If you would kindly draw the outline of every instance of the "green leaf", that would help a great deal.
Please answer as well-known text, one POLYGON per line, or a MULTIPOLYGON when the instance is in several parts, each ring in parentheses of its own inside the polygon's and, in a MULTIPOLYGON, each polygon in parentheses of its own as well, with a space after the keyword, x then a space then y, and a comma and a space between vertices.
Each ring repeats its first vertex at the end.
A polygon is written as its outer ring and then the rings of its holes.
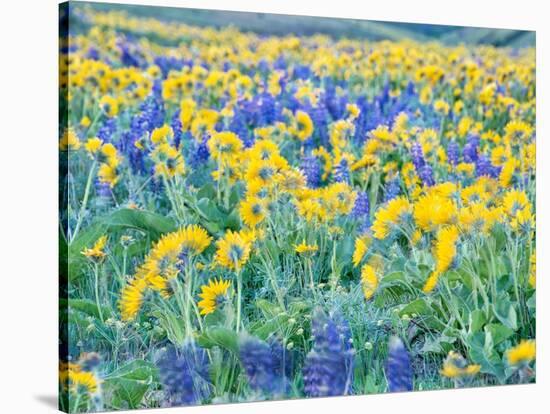
POLYGON ((214 222, 219 222, 223 219, 223 215, 216 206, 210 199, 206 198, 201 198, 197 203, 197 208, 202 217, 209 221, 214 222))
MULTIPOLYGON (((99 313, 98 308, 95 302, 91 300, 87 299, 59 299, 60 308, 67 308, 70 310, 76 310, 94 318, 99 319, 99 313)), ((101 310, 104 318, 106 319, 113 316, 111 310, 105 306, 101 306, 101 310)))
POLYGON ((83 272, 83 268, 86 264, 86 259, 81 253, 84 248, 91 247, 102 235, 127 229, 133 229, 138 230, 148 235, 151 240, 156 240, 163 234, 176 230, 176 223, 171 219, 158 214, 146 211, 124 208, 98 218, 84 230, 78 233, 77 237, 69 243, 68 250, 69 280, 74 281, 80 277, 83 272))
POLYGON ((485 326, 485 331, 491 334, 492 341, 495 346, 504 341, 510 337, 514 334, 513 330, 501 324, 489 324, 485 326))
POLYGON ((477 309, 473 311, 472 311, 469 317, 469 333, 475 333, 481 330, 484 325, 486 322, 486 320, 484 312, 478 309, 477 309))
POLYGON ((493 311, 498 320, 503 324, 511 329, 515 331, 518 329, 517 322, 517 315, 514 304, 510 302, 507 296, 499 298, 497 302, 493 304, 493 311))
POLYGON ((125 229, 131 228, 145 232, 156 238, 162 234, 176 230, 176 223, 171 219, 161 215, 143 210, 129 209, 120 209, 111 214, 104 219, 104 223, 109 227, 125 229))
POLYGON ((211 328, 202 333, 198 336, 197 341, 199 345, 205 348, 211 348, 215 346, 218 346, 234 353, 238 353, 238 340, 236 332, 227 328, 221 327, 214 327, 216 328, 211 328))
POLYGON ((410 315, 414 314, 421 315, 430 315, 433 313, 433 309, 429 306, 423 298, 418 298, 407 305, 403 307, 399 313, 399 316, 403 316, 405 314, 410 315))
POLYGON ((500 383, 504 383, 506 377, 504 364, 498 354, 495 350, 492 335, 488 329, 484 332, 479 332, 468 336, 469 354, 469 358, 475 363, 481 365, 481 372, 493 375, 497 378, 500 383))
POLYGON ((116 370, 104 378, 103 387, 104 393, 109 397, 112 408, 116 409, 133 408, 131 409, 139 408, 141 402, 145 394, 154 383, 158 382, 158 373, 153 364, 142 360, 135 360, 116 370))

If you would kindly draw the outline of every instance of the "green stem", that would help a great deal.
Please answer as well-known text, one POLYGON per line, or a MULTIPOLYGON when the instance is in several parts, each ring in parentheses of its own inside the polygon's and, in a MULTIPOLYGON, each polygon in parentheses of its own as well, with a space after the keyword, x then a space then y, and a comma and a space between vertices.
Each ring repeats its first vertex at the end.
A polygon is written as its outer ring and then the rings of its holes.
POLYGON ((241 312, 242 290, 242 275, 240 269, 237 269, 236 273, 237 283, 237 305, 236 326, 236 332, 240 332, 241 318, 241 312))
POLYGON ((99 314, 100 319, 104 324, 104 320, 102 310, 100 305, 99 296, 99 265, 96 263, 94 266, 94 279, 95 297, 97 309, 99 314))
POLYGON ((71 238, 71 241, 75 239, 78 232, 81 226, 85 210, 88 202, 91 186, 93 179, 97 162, 98 161, 94 160, 89 172, 86 184, 85 191, 81 207, 79 211, 78 220, 74 231, 71 238))

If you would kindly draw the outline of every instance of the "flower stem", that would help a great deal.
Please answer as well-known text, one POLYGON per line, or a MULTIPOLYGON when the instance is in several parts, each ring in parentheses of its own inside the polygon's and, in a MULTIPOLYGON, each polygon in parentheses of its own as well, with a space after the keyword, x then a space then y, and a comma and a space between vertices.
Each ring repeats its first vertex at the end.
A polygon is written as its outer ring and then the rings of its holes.
POLYGON ((83 218, 84 212, 86 208, 88 202, 91 186, 93 179, 97 162, 98 161, 94 160, 89 172, 86 184, 85 191, 81 206, 79 212, 77 223, 74 231, 71 238, 71 241, 74 240, 81 226, 83 218))
POLYGON ((236 332, 240 332, 241 318, 241 312, 242 290, 242 275, 240 270, 239 268, 236 272, 237 284, 237 305, 236 326, 236 332))
POLYGON ((99 265, 96 263, 94 266, 94 280, 95 296, 96 304, 98 312, 100 319, 103 324, 104 320, 102 310, 100 305, 99 296, 99 265))

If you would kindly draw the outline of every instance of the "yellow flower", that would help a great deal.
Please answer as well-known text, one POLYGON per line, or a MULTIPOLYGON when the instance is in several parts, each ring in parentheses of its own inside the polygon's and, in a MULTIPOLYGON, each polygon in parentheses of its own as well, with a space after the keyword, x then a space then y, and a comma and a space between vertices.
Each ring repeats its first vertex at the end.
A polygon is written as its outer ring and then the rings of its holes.
POLYGON ((119 105, 117 100, 111 96, 109 95, 105 95, 99 100, 99 105, 108 117, 113 117, 117 115, 119 111, 119 105))
POLYGON ((438 234, 435 246, 436 270, 440 273, 445 272, 451 265, 456 253, 456 246, 459 236, 459 231, 457 226, 453 225, 440 230, 438 234))
POLYGON ((440 372, 443 376, 453 379, 459 379, 476 375, 480 370, 482 366, 475 364, 468 364, 467 360, 460 354, 454 351, 450 351, 448 355, 443 364, 443 366, 440 372))
POLYGON ((123 289, 121 293, 121 297, 118 305, 122 319, 126 321, 134 319, 138 313, 142 305, 145 291, 148 287, 147 280, 143 278, 137 278, 129 281, 123 289))
POLYGON ((98 178, 101 183, 109 184, 112 189, 117 183, 119 178, 118 176, 117 167, 118 166, 106 163, 101 163, 98 173, 98 178))
POLYGON ((514 120, 515 121, 511 121, 506 125, 504 138, 516 144, 523 144, 530 138, 532 134, 534 129, 528 124, 526 122, 514 120))
POLYGON ((280 81, 282 77, 282 73, 280 72, 272 72, 269 77, 268 82, 268 92, 273 96, 278 96, 281 92, 282 90, 280 81))
POLYGON ((71 150, 78 150, 80 147, 80 141, 78 137, 72 128, 66 128, 60 140, 59 145, 60 150, 64 151, 71 150))
POLYGON ((250 227, 254 227, 264 220, 267 214, 267 211, 265 203, 262 199, 254 197, 249 197, 241 202, 239 210, 240 215, 242 220, 246 225, 250 227))
POLYGON ((216 263, 221 266, 233 270, 239 271, 249 258, 251 250, 251 241, 245 238, 240 233, 229 230, 225 234, 223 238, 218 240, 216 244, 217 246, 217 250, 215 256, 216 263))
POLYGON ((295 116, 296 125, 293 129, 292 132, 300 141, 304 141, 310 137, 313 133, 314 127, 313 123, 309 115, 305 111, 297 110, 295 116))
POLYGON ((450 105, 445 101, 441 99, 439 99, 434 102, 433 107, 436 112, 443 115, 448 115, 448 114, 450 110, 450 105))
POLYGON ((227 292, 232 283, 228 280, 224 280, 221 279, 217 280, 210 280, 208 284, 201 286, 201 292, 198 296, 203 299, 197 303, 200 310, 200 315, 207 315, 214 312, 227 298, 227 292))
POLYGON ((88 116, 84 116, 81 118, 80 125, 84 128, 86 128, 90 126, 91 124, 91 120, 88 116))
POLYGON ((172 129, 169 125, 165 124, 161 127, 156 128, 152 131, 151 136, 151 140, 155 145, 164 144, 168 142, 171 137, 173 137, 173 131, 172 129))
POLYGON ((182 101, 180 107, 180 121, 182 125, 182 130, 185 131, 189 130, 194 113, 197 105, 193 99, 187 98, 182 101))
POLYGON ((375 215, 375 219, 372 228, 374 237, 378 239, 385 239, 389 234, 393 227, 400 225, 404 218, 412 213, 412 206, 406 198, 402 197, 398 197, 393 199, 384 207, 378 209, 375 215))
POLYGON ((78 369, 68 369, 68 382, 69 388, 72 392, 77 393, 83 391, 88 393, 93 394, 97 391, 98 387, 98 380, 93 372, 85 371, 78 369))
POLYGON ((449 198, 443 197, 437 194, 429 194, 421 197, 414 205, 414 218, 417 225, 421 229, 425 231, 432 231, 443 225, 452 223, 456 218, 457 214, 457 210, 456 206, 449 198))
POLYGON ((152 152, 151 157, 155 162, 155 174, 159 176, 163 176, 171 178, 177 175, 182 175, 185 171, 185 164, 183 156, 176 148, 167 143, 162 143, 152 152))
POLYGON ((245 175, 247 182, 257 181, 264 186, 270 186, 280 179, 279 174, 287 165, 286 160, 279 156, 274 156, 269 159, 265 160, 260 159, 252 160, 249 165, 245 175))
POLYGON ((351 119, 355 119, 358 117, 359 117, 361 111, 360 111, 359 107, 355 104, 349 104, 349 102, 346 106, 346 109, 349 114, 349 116, 351 119))
POLYGON ((361 270, 361 279, 363 292, 366 300, 369 300, 374 294, 377 288, 378 284, 378 277, 376 273, 375 267, 370 264, 365 264, 361 270))
POLYGON ((509 365, 514 366, 528 364, 536 358, 536 345, 535 340, 522 340, 520 343, 506 352, 506 357, 509 365))
POLYGON ((509 186, 514 174, 519 166, 519 161, 511 156, 503 165, 499 176, 499 180, 502 187, 506 187, 509 186))
POLYGON ((458 226, 452 225, 441 229, 438 233, 434 248, 434 255, 436 263, 435 269, 425 283, 423 290, 425 293, 429 293, 434 289, 441 274, 448 270, 452 263, 456 254, 456 246, 459 236, 458 226))
POLYGON ((301 254, 308 254, 313 253, 318 251, 318 246, 315 244, 309 245, 304 241, 303 241, 298 245, 294 245, 295 251, 296 253, 301 254))
POLYGON ((107 255, 104 251, 105 246, 107 242, 107 236, 105 235, 99 238, 93 246, 92 248, 86 248, 80 253, 88 258, 95 261, 101 261, 107 255))
POLYGON ((510 227, 514 230, 529 229, 534 226, 534 218, 532 212, 532 207, 530 201, 529 201, 525 192, 520 190, 513 189, 506 193, 503 198, 502 206, 509 219, 510 227))
POLYGON ((85 144, 85 148, 86 150, 92 158, 95 156, 100 149, 103 143, 103 142, 100 138, 96 137, 87 140, 85 144))
POLYGON ((337 182, 339 183, 334 183, 325 188, 323 195, 323 198, 330 213, 334 215, 346 215, 350 213, 353 208, 357 194, 352 188, 351 186, 343 182, 337 182))
POLYGON ((356 238, 354 251, 352 259, 353 264, 356 268, 358 266, 364 257, 367 252, 371 242, 371 238, 368 236, 364 236, 356 238))
POLYGON ((227 131, 214 133, 208 141, 207 144, 213 159, 218 160, 223 162, 226 161, 241 151, 243 147, 243 143, 235 133, 227 131))

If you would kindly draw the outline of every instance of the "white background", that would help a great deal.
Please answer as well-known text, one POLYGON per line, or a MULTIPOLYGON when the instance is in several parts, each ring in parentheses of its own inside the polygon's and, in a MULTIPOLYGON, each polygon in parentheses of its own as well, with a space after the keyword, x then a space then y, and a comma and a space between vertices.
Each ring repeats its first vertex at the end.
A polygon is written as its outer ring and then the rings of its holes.
MULTIPOLYGON (((56 411, 57 375, 57 36, 57 1, 51 0, 2 1, 0 16, 0 347, 0 413, 47 413, 56 411)), ((548 271, 548 215, 542 206, 548 207, 549 123, 549 38, 550 12, 545 9, 545 0, 473 0, 399 0, 368 1, 338 0, 333 1, 307 0, 171 0, 119 1, 119 2, 324 16, 526 29, 537 30, 537 161, 537 218, 538 274, 537 333, 538 365, 536 385, 498 387, 479 389, 289 401, 146 411, 150 413, 260 413, 297 412, 332 413, 336 412, 369 413, 383 412, 432 413, 547 413, 550 400, 548 316, 549 279, 548 271)))

